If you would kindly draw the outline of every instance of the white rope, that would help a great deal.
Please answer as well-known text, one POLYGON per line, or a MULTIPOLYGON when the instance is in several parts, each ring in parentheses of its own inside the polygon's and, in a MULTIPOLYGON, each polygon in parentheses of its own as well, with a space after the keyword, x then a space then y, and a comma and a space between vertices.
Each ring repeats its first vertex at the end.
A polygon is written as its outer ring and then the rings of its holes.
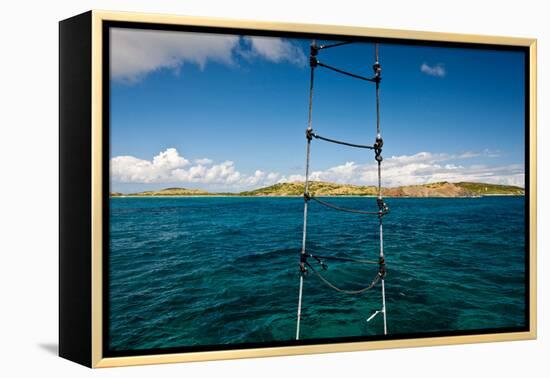
MULTIPOLYGON (((299 298, 297 315, 296 340, 299 340, 300 334, 301 306, 302 307, 303 280, 303 276, 305 269, 304 263, 301 260, 300 265, 301 272, 300 277, 299 298)), ((314 73, 314 67, 311 65, 310 72, 310 82, 309 105, 308 123, 307 132, 310 133, 312 129, 312 107, 313 95, 314 73)), ((304 193, 309 193, 309 168, 310 158, 311 138, 307 138, 306 157, 306 168, 304 188, 304 193)), ((304 216, 303 227, 302 248, 301 252, 302 258, 306 252, 307 230, 308 201, 304 201, 304 216)), ((315 43, 315 39, 312 42, 312 47, 316 46, 315 43)))
MULTIPOLYGON (((379 79, 376 83, 376 106, 377 128, 377 138, 381 138, 380 131, 380 83, 379 79)), ((387 322, 386 311, 385 288, 385 281, 383 276, 381 282, 382 306, 383 321, 384 331, 384 335, 387 335, 387 322)), ((382 218, 383 217, 379 216, 380 256, 381 261, 384 261, 383 225, 382 218)), ((382 198, 381 171, 381 160, 378 160, 378 197, 381 201, 382 198)), ((379 64, 379 45, 375 43, 375 65, 378 66, 379 64)))
MULTIPOLYGON (((382 277, 381 282, 382 305, 382 309, 381 311, 383 315, 384 336, 385 335, 387 334, 387 325, 386 310, 385 289, 385 282, 384 277, 382 277)), ((380 218, 380 259, 384 260, 383 239, 383 233, 382 218, 380 218)))
POLYGON ((300 278, 299 293, 298 306, 297 321, 296 336, 296 340, 299 340, 300 332, 300 328, 301 308, 302 301, 303 283, 303 276, 301 273, 300 278))

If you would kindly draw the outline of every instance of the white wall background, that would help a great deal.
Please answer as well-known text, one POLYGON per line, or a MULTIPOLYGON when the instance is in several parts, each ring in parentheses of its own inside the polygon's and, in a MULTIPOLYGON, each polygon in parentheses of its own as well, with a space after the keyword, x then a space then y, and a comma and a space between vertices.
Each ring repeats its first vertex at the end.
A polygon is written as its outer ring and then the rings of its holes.
POLYGON ((266 377, 316 376, 439 377, 492 376, 506 377, 547 376, 550 372, 550 348, 546 294, 549 286, 547 249, 549 245, 550 209, 548 188, 549 132, 547 128, 549 99, 550 29, 544 1, 423 1, 308 1, 182 0, 112 0, 52 2, 19 0, 3 2, 0 39, 0 105, 0 214, 2 225, 0 233, 0 373, 3 377, 34 376, 122 376, 143 377, 156 376, 193 376, 266 377), (276 358, 124 368, 92 371, 56 357, 57 331, 57 260, 58 123, 58 21, 91 8, 310 23, 319 23, 465 33, 535 37, 539 39, 539 123, 539 249, 539 313, 539 339, 534 341, 407 349, 276 358))

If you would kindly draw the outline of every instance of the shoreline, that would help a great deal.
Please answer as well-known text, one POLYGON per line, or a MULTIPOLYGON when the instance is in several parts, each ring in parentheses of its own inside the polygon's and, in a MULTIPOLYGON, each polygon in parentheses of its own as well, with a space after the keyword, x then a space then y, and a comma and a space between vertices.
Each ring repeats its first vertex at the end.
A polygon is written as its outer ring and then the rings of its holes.
MULTIPOLYGON (((109 196, 110 199, 117 198, 207 198, 211 197, 218 198, 302 198, 302 195, 235 195, 213 194, 211 195, 125 195, 109 196)), ((485 194, 487 195, 469 196, 383 196, 386 198, 433 199, 439 198, 444 199, 472 199, 486 197, 525 197, 525 194, 485 194)), ((329 198, 377 198, 377 195, 320 195, 316 197, 329 198)))
MULTIPOLYGON (((383 196, 387 198, 476 198, 484 196, 525 196, 525 189, 517 186, 470 182, 449 183, 445 181, 426 184, 396 186, 379 188, 372 186, 345 184, 317 181, 310 181, 309 192, 320 197, 333 198, 354 198, 358 197, 377 198, 380 189, 383 196)), ((170 198, 207 197, 237 197, 250 198, 262 197, 285 198, 303 197, 304 185, 300 182, 291 182, 289 183, 281 183, 246 191, 210 191, 194 188, 172 187, 161 189, 136 192, 126 194, 122 192, 112 191, 108 192, 111 198, 118 197, 130 198, 139 197, 170 198)))

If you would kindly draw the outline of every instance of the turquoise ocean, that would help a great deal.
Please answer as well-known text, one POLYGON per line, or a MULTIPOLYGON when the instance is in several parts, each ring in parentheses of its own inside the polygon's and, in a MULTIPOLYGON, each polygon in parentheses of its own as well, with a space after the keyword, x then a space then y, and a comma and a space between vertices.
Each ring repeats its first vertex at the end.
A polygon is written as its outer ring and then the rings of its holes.
MULTIPOLYGON (((302 236, 303 198, 197 197, 159 198, 123 198, 110 198, 110 220, 108 341, 110 350, 116 351, 246 343, 293 341, 295 334, 299 276, 298 262, 302 236)), ((386 285, 388 335, 494 329, 525 326, 525 274, 524 197, 496 197, 474 198, 389 198, 390 213, 384 218, 384 237, 387 273, 386 285)), ((381 306, 380 285, 361 295, 350 296, 338 293, 325 286, 314 274, 305 276, 301 333, 302 339, 381 335, 383 331, 381 315, 367 323, 366 319, 381 306)), ((308 251, 315 254, 376 260, 379 252, 377 218, 334 211, 312 202, 309 208, 308 251)), ((347 289, 357 289, 367 285, 377 271, 377 266, 328 261, 328 269, 322 273, 332 281, 347 289)), ((338 206, 371 210, 376 206, 374 197, 328 198, 338 206)))

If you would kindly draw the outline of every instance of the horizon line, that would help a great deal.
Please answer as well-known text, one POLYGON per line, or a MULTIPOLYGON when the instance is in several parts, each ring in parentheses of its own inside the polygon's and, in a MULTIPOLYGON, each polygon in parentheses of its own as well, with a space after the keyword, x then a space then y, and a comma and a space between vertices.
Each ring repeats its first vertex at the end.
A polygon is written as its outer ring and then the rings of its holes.
MULTIPOLYGON (((305 181, 292 181, 276 183, 271 185, 264 186, 238 191, 210 191, 199 188, 194 188, 173 186, 155 189, 144 190, 132 193, 124 193, 116 191, 109 191, 109 194, 118 193, 125 195, 138 194, 146 192, 156 192, 168 190, 181 189, 186 190, 199 191, 210 194, 239 194, 269 188, 277 185, 292 184, 305 184, 305 181)), ((464 183, 485 185, 489 185, 511 187, 525 190, 525 187, 514 185, 472 181, 436 181, 420 184, 415 184, 401 185, 388 187, 382 186, 382 188, 389 189, 394 189, 404 187, 423 186, 427 185, 451 183, 452 184, 459 184, 464 183)), ((309 180, 309 183, 320 183, 332 185, 362 187, 368 188, 370 187, 375 188, 378 186, 374 184, 368 184, 364 185, 360 184, 344 183, 340 183, 327 181, 309 180)))

